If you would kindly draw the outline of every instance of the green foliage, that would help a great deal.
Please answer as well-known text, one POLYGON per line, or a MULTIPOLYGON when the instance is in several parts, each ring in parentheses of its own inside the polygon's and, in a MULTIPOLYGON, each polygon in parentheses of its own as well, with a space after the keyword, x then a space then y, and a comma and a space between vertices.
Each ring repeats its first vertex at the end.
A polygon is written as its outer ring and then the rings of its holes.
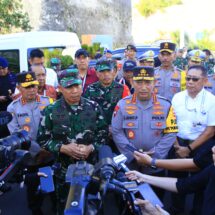
POLYGON ((87 50, 89 54, 92 59, 94 58, 97 51, 100 50, 101 53, 103 53, 104 49, 103 47, 100 47, 100 43, 93 43, 93 45, 91 46, 89 46, 85 44, 82 45, 82 48, 87 50))
POLYGON ((22 9, 22 5, 20 1, 21 0, 0 0, 0 32, 1 34, 10 33, 14 31, 16 29, 21 29, 25 31, 29 31, 31 30, 31 26, 29 24, 29 18, 27 13, 23 13, 22 9))
POLYGON ((179 46, 180 42, 180 31, 179 30, 177 31, 171 32, 171 36, 170 34, 171 37, 171 40, 179 46))
POLYGON ((193 48, 198 47, 200 49, 206 49, 213 50, 214 52, 215 48, 215 41, 210 39, 210 36, 211 32, 205 31, 203 33, 203 37, 195 42, 191 41, 189 45, 190 48, 193 48))
POLYGON ((136 6, 138 10, 143 16, 147 17, 156 12, 159 10, 161 10, 165 9, 165 8, 173 5, 182 4, 182 0, 140 0, 138 4, 136 6))
POLYGON ((55 49, 51 51, 48 49, 43 49, 43 51, 45 56, 46 62, 45 60, 45 65, 49 68, 51 67, 50 63, 50 59, 53 58, 59 58, 61 61, 61 68, 64 69, 68 68, 69 66, 73 64, 73 60, 71 56, 67 55, 63 56, 62 53, 63 50, 61 49, 55 49))

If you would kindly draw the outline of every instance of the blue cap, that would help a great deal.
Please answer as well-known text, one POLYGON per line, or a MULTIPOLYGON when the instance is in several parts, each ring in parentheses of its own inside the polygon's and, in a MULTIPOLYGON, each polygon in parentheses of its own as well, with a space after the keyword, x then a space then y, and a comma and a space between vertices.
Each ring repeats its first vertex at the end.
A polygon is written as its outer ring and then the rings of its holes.
POLYGON ((128 60, 124 62, 123 67, 123 71, 126 71, 124 72, 128 71, 132 71, 134 68, 135 67, 137 66, 136 62, 131 60, 128 60))
POLYGON ((146 52, 140 56, 139 56, 138 60, 141 61, 142 60, 150 62, 154 62, 154 58, 155 54, 154 51, 150 50, 146 52))
POLYGON ((191 61, 200 62, 204 61, 206 57, 205 53, 202 51, 198 49, 197 50, 193 50, 188 53, 188 55, 191 61))
POLYGON ((108 53, 112 54, 112 51, 108 49, 107 48, 104 52, 104 54, 108 53))
POLYGON ((3 69, 4 68, 8 67, 8 62, 5 58, 1 57, 0 58, 0 65, 3 69))
POLYGON ((75 54, 75 58, 79 58, 82 54, 84 57, 89 57, 89 53, 84 49, 78 49, 75 54))

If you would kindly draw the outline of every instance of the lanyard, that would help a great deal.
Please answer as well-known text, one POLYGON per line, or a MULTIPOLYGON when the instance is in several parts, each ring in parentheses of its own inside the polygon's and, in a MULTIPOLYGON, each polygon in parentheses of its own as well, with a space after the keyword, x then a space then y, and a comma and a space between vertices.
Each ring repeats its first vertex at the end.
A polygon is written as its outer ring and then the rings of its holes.
POLYGON ((84 88, 86 81, 86 75, 85 75, 82 81, 82 87, 84 90, 84 88))
MULTIPOLYGON (((200 111, 204 116, 206 113, 206 111, 204 109, 205 97, 206 99, 205 91, 203 91, 202 99, 201 100, 200 111)), ((197 111, 196 107, 192 109, 188 108, 188 96, 186 96, 185 101, 185 107, 188 111, 192 111, 197 112, 197 111)))

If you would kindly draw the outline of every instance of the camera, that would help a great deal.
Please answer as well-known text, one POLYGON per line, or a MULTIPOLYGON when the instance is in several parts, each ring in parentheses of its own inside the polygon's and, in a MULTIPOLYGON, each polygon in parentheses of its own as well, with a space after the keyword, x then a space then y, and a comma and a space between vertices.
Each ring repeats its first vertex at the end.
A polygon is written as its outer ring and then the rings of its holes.
POLYGON ((24 163, 30 159, 31 159, 31 155, 30 154, 27 150, 30 148, 31 142, 28 136, 28 132, 24 130, 23 130, 16 132, 9 136, 0 140, 0 182, 9 180, 21 167, 24 163))

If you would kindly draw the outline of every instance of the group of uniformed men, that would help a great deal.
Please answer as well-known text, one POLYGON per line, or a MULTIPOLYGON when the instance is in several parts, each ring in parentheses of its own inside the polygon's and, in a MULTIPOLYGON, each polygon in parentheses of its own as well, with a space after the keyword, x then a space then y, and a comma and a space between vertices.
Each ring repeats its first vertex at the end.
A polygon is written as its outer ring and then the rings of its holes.
MULTIPOLYGON (((98 161, 97 157, 98 149, 104 144, 108 144, 114 152, 126 155, 129 167, 151 175, 160 176, 165 176, 164 166, 157 168, 157 160, 167 158, 170 150, 171 156, 181 158, 192 157, 206 150, 210 150, 214 144, 213 141, 215 121, 215 97, 208 90, 209 83, 205 67, 201 65, 203 53, 199 50, 190 51, 189 66, 187 72, 174 66, 176 50, 176 44, 169 42, 160 43, 159 59, 161 63, 160 67, 154 69, 154 51, 149 51, 140 56, 138 61, 135 57, 136 49, 135 45, 127 45, 127 57, 123 62, 122 73, 117 72, 116 61, 103 58, 96 63, 96 70, 88 67, 88 52, 83 49, 78 50, 75 55, 76 68, 58 71, 58 89, 62 96, 53 103, 53 99, 38 94, 39 81, 44 80, 44 72, 40 62, 33 66, 30 71, 17 74, 17 88, 20 93, 19 97, 8 106, 8 111, 13 114, 13 120, 7 125, 11 133, 21 129, 27 130, 32 141, 30 151, 33 157, 37 160, 42 150, 47 150, 53 155, 55 162, 61 163, 61 168, 55 177, 57 210, 58 215, 63 213, 68 193, 68 188, 65 184, 65 175, 68 165, 80 160, 85 160, 90 163, 94 164, 98 161), (130 151, 127 145, 132 146, 144 153, 130 151), (150 158, 143 155, 151 157, 150 163, 144 161, 150 158)), ((34 214, 43 214, 34 189, 29 196, 29 206, 34 214)), ((184 204, 174 206, 175 214, 183 211, 184 204)), ((162 190, 156 190, 157 194, 162 197, 162 190)), ((42 161, 37 166, 45 165, 42 161)), ((153 208, 158 213, 159 209, 153 208)))

